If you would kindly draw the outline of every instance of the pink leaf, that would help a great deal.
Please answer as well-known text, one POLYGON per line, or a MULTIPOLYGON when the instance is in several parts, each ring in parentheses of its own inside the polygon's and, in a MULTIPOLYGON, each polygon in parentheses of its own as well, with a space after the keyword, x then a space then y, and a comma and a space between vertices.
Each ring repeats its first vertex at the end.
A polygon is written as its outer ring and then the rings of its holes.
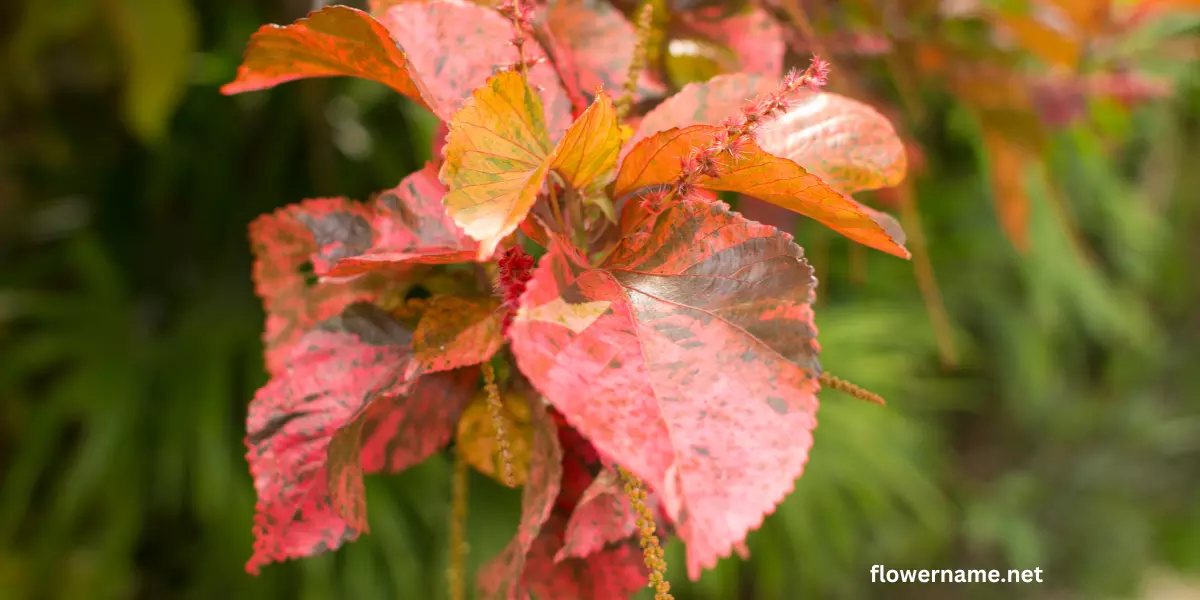
POLYGON ((360 533, 333 511, 326 479, 326 451, 332 438, 372 396, 407 392, 410 359, 410 333, 384 313, 371 305, 357 303, 304 336, 286 362, 286 370, 261 388, 250 405, 247 420, 247 456, 258 497, 255 525, 255 551, 246 568, 255 575, 261 565, 335 549, 360 533))
POLYGON ((352 238, 332 244, 323 235, 320 244, 313 232, 325 232, 353 222, 366 222, 370 214, 365 206, 342 199, 329 198, 309 200, 280 209, 271 214, 261 216, 250 225, 250 238, 255 258, 253 269, 256 292, 262 299, 267 318, 263 337, 267 370, 273 375, 281 374, 292 346, 305 332, 323 320, 336 316, 350 304, 361 301, 373 301, 390 288, 397 289, 403 284, 387 282, 376 278, 364 278, 351 282, 319 281, 314 273, 316 264, 328 260, 331 255, 357 242, 352 238))
POLYGON ((816 283, 801 251, 786 234, 744 219, 718 204, 685 201, 664 211, 650 231, 627 239, 597 268, 593 268, 566 243, 556 238, 530 281, 510 333, 519 368, 555 408, 605 456, 631 470, 662 496, 664 507, 688 547, 688 573, 693 578, 735 549, 789 491, 806 463, 817 406, 818 345, 810 307, 816 283))
POLYGON ((315 265, 318 274, 338 278, 351 277, 377 270, 394 270, 408 264, 449 264, 473 261, 476 257, 478 244, 458 227, 446 212, 441 202, 447 190, 438 180, 437 166, 429 162, 423 169, 406 177, 397 187, 380 195, 369 213, 356 215, 341 222, 327 220, 320 239, 324 256, 315 265))

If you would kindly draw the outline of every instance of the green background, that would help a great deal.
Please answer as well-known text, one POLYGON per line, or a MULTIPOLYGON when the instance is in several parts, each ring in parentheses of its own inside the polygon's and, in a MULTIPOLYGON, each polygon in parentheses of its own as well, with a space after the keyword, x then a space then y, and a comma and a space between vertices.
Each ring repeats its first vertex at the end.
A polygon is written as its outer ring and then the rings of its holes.
MULTIPOLYGON (((246 226, 256 215, 304 198, 343 195, 359 198, 394 185, 428 159, 433 120, 376 83, 337 79, 293 83, 270 92, 224 98, 216 89, 231 78, 247 38, 260 23, 293 21, 312 7, 307 0, 10 0, 0 6, 0 599, 354 599, 443 597, 450 464, 443 455, 401 476, 368 480, 372 534, 334 554, 268 568, 258 579, 245 574, 254 501, 242 443, 246 402, 264 380, 259 336, 264 315, 252 291, 246 226)), ((667 561, 679 599, 906 598, 1144 598, 1146 578, 1200 569, 1200 171, 1200 66, 1176 62, 1152 66, 1178 83, 1175 96, 1127 115, 1101 105, 1093 115, 1122 143, 1110 147, 1080 128, 1057 134, 1046 169, 1061 188, 1089 252, 1077 254, 1037 180, 1031 178, 1031 250, 1018 255, 998 230, 977 131, 961 106, 937 87, 924 90, 933 115, 923 137, 932 171, 919 184, 920 210, 962 361, 956 370, 942 367, 911 264, 871 251, 860 270, 846 241, 805 221, 796 233, 819 269, 822 296, 816 312, 826 368, 890 399, 885 409, 825 391, 811 461, 796 490, 750 539, 751 561, 727 560, 697 583, 686 582, 682 548, 672 542, 667 561), (877 563, 894 568, 1043 568, 1043 585, 870 585, 869 568, 877 563)), ((517 494, 475 476, 470 516, 471 568, 498 550, 514 532, 517 494)), ((1174 20, 1168 26, 1195 37, 1196 20, 1174 20)))

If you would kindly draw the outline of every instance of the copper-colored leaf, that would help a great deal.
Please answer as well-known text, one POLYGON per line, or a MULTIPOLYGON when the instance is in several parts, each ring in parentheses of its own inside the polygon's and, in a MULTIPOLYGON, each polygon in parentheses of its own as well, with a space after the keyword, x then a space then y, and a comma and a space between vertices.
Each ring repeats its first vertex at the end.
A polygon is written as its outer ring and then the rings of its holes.
POLYGON ((412 346, 415 357, 423 372, 428 373, 481 364, 487 361, 502 347, 504 340, 501 330, 502 314, 498 311, 499 301, 493 297, 483 298, 466 298, 450 295, 440 295, 430 299, 414 333, 412 346))
POLYGON ((688 547, 688 573, 693 577, 732 551, 790 490, 805 464, 815 422, 818 361, 811 307, 816 281, 791 236, 743 218, 719 204, 683 200, 660 215, 650 231, 624 240, 599 268, 593 268, 569 245, 558 237, 539 264, 509 333, 520 369, 549 402, 607 458, 630 469, 662 496, 664 507, 688 547))
MULTIPOLYGON (((696 181, 698 186, 712 190, 738 192, 779 205, 814 219, 855 241, 902 258, 908 258, 903 230, 893 218, 856 202, 792 161, 769 154, 753 142, 746 142, 737 159, 728 159, 718 178, 703 176, 696 181)), ((718 129, 705 125, 696 125, 682 129, 673 129, 648 138, 636 145, 623 160, 616 181, 614 195, 622 196, 646 187, 663 185, 672 181, 680 171, 682 161, 696 148, 710 145, 718 129)))
POLYGON ((324 552, 356 538, 360 532, 333 511, 326 479, 326 451, 335 432, 349 422, 353 416, 373 395, 406 392, 410 370, 409 332, 383 312, 370 305, 357 304, 305 335, 287 359, 285 371, 261 388, 250 405, 247 420, 247 457, 258 498, 254 529, 255 537, 254 555, 247 564, 247 570, 255 574, 263 564, 324 552))
POLYGON ((352 76, 378 81, 432 109, 423 85, 412 76, 405 54, 391 37, 386 28, 365 12, 345 6, 332 6, 321 9, 289 26, 265 25, 251 37, 236 80, 222 87, 222 93, 233 94, 270 88, 286 82, 309 77, 352 76))
MULTIPOLYGON (((510 43, 512 24, 492 9, 465 2, 403 2, 388 7, 375 18, 359 10, 343 6, 328 6, 289 26, 266 25, 252 36, 236 80, 222 88, 223 93, 230 94, 269 88, 290 81, 309 77, 352 76, 378 81, 417 101, 444 120, 449 120, 476 87, 482 85, 497 68, 512 65, 518 57, 510 43)), ((539 64, 530 70, 531 81, 542 88, 551 139, 557 139, 570 121, 570 104, 550 64, 539 64)), ((531 58, 543 57, 542 49, 529 43, 526 54, 531 58)))
POLYGON ((441 204, 447 189, 437 180, 437 168, 430 162, 422 170, 407 176, 396 188, 381 193, 368 213, 365 209, 338 222, 330 220, 321 232, 323 260, 315 261, 316 273, 338 278, 350 277, 377 270, 394 270, 406 264, 448 264, 474 260, 478 253, 477 244, 456 225, 441 204))
POLYGON ((561 486, 562 474, 562 449, 559 443, 557 429, 540 399, 533 398, 530 403, 530 423, 533 433, 528 472, 523 489, 521 520, 515 537, 501 553, 480 569, 478 577, 479 597, 486 600, 514 600, 528 597, 528 591, 522 577, 530 550, 550 516, 561 486))
POLYGON ((402 284, 369 277, 350 282, 322 281, 315 276, 315 265, 350 246, 357 244, 361 237, 348 236, 341 242, 333 243, 323 235, 318 241, 316 234, 338 229, 349 223, 366 222, 370 214, 364 206, 342 199, 315 199, 286 207, 258 218, 248 227, 255 259, 253 270, 256 292, 262 299, 267 317, 263 337, 267 371, 276 376, 285 370, 284 364, 293 344, 308 330, 323 320, 333 317, 354 302, 376 300, 394 285, 393 293, 402 290, 402 284))
MULTIPOLYGON (((507 484, 504 480, 504 469, 497 431, 489 409, 486 393, 479 393, 462 414, 457 427, 456 446, 467 462, 481 473, 499 482, 507 484)), ((523 395, 511 391, 503 395, 503 405, 500 416, 509 448, 509 457, 513 467, 514 483, 518 486, 523 485, 527 477, 533 436, 530 421, 529 403, 523 395)))

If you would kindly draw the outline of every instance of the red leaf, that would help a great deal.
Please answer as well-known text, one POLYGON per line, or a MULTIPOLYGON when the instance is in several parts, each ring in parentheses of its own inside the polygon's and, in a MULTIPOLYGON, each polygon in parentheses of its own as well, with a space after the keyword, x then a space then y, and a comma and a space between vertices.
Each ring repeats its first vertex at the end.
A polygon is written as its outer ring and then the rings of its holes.
MULTIPOLYGON (((511 23, 491 9, 464 2, 398 3, 381 14, 378 21, 362 11, 344 6, 329 6, 287 26, 266 25, 252 36, 236 79, 222 88, 223 93, 232 94, 265 89, 296 79, 335 76, 352 76, 378 81, 417 101, 444 120, 449 120, 473 91, 498 68, 513 64, 518 56, 508 41, 512 37, 511 23)), ((550 64, 539 64, 531 70, 531 82, 542 87, 551 139, 557 139, 570 122, 570 104, 550 64)), ((530 59, 543 56, 541 49, 530 43, 527 48, 530 59)))
POLYGON ((562 239, 555 240, 530 282, 510 333, 519 367, 532 383, 603 455, 633 471, 662 496, 665 509, 688 546, 688 572, 693 579, 733 549, 791 489, 805 464, 815 422, 818 363, 811 304, 815 282, 799 247, 784 233, 744 219, 717 204, 683 201, 661 214, 650 232, 625 239, 599 268, 592 268, 562 239))
POLYGON ((681 13, 680 20, 683 27, 728 47, 737 57, 739 66, 738 72, 760 75, 777 80, 783 73, 783 61, 786 48, 782 26, 762 9, 756 6, 732 16, 724 16, 725 8, 721 7, 681 13))
POLYGON ((501 327, 503 315, 499 310, 499 301, 494 298, 465 298, 449 295, 442 295, 431 298, 413 336, 413 352, 423 372, 430 373, 480 364, 487 361, 500 349, 504 342, 501 327))
POLYGON ((352 282, 318 281, 312 274, 304 272, 306 266, 313 266, 356 241, 352 239, 332 245, 323 237, 320 255, 314 232, 325 232, 349 222, 364 221, 370 216, 365 206, 343 199, 315 199, 286 207, 258 218, 249 227, 251 243, 255 257, 253 272, 257 294, 262 298, 267 317, 263 337, 267 370, 273 375, 281 374, 292 346, 304 333, 321 321, 335 316, 352 303, 376 300, 389 285, 376 278, 362 278, 352 282))
POLYGON ((331 277, 352 277, 379 269, 394 270, 404 264, 450 264, 470 261, 476 258, 478 244, 458 227, 446 212, 441 203, 447 189, 437 180, 437 167, 429 162, 423 169, 406 177, 396 188, 381 193, 369 214, 354 214, 353 219, 340 223, 330 220, 321 237, 324 259, 315 264, 317 273, 331 277))
POLYGON ((460 416, 470 400, 479 376, 477 369, 457 369, 452 371, 423 375, 402 392, 385 394, 372 399, 351 422, 335 434, 328 451, 328 479, 332 505, 338 515, 357 531, 368 532, 363 474, 379 472, 398 473, 423 461, 447 445, 453 435, 460 416))
POLYGON ((608 544, 629 539, 636 532, 636 516, 625 493, 623 483, 619 475, 611 469, 605 469, 595 478, 579 500, 566 526, 561 548, 554 557, 554 561, 558 562, 572 558, 585 558, 601 550, 608 544))
POLYGON ((646 587, 648 576, 642 552, 636 539, 627 539, 591 554, 584 558, 568 558, 558 562, 555 554, 561 554, 567 519, 558 512, 549 521, 531 548, 524 575, 530 589, 539 600, 627 600, 646 587))
POLYGON ((528 591, 522 581, 526 560, 532 547, 550 516, 561 487, 562 473, 562 449, 559 443, 556 427, 540 399, 532 398, 531 403, 531 426, 533 430, 533 441, 527 478, 523 489, 522 512, 521 520, 515 537, 500 555, 494 558, 480 570, 478 585, 481 598, 509 600, 528 597, 528 591))
POLYGON ((331 507, 326 478, 326 451, 332 437, 373 395, 402 393, 407 388, 410 361, 409 332, 376 307, 359 303, 305 335, 286 362, 286 373, 276 376, 259 390, 250 405, 247 420, 247 457, 259 500, 255 520, 255 551, 246 568, 255 575, 261 565, 334 549, 358 536, 359 531, 340 518, 331 507))
MULTIPOLYGON (((791 160, 845 194, 898 185, 905 175, 907 163, 904 144, 887 118, 865 103, 838 94, 803 90, 790 95, 793 101, 790 109, 767 124, 756 136, 759 146, 769 154, 791 160)), ((646 115, 633 139, 639 140, 659 131, 699 124, 717 125, 726 118, 739 114, 747 99, 769 93, 776 85, 774 80, 750 74, 720 75, 705 83, 690 84, 646 115)))
MULTIPOLYGON (((893 218, 860 204, 827 184, 792 161, 769 154, 753 142, 745 142, 737 160, 729 159, 717 178, 702 176, 696 182, 697 186, 717 191, 730 191, 749 195, 787 208, 815 219, 852 240, 903 258, 910 256, 904 245, 904 231, 893 218)), ((695 125, 682 129, 673 129, 648 138, 634 146, 622 163, 615 184, 614 195, 620 197, 650 186, 664 185, 673 181, 680 172, 682 163, 697 148, 710 146, 719 129, 705 125, 695 125)))
MULTIPOLYGON (((559 0, 550 4, 546 12, 546 28, 553 43, 552 52, 557 60, 566 60, 572 67, 564 77, 564 83, 570 91, 590 99, 601 85, 610 94, 619 95, 627 77, 629 66, 632 61, 636 36, 634 26, 608 2, 600 0, 559 0)), ((648 76, 644 69, 634 101, 665 94, 665 87, 648 76)))

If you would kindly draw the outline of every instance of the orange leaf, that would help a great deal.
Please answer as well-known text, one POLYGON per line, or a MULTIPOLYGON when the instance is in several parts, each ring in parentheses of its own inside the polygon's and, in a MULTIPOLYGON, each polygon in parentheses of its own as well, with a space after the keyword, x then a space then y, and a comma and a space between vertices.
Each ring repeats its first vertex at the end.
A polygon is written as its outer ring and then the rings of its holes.
POLYGON ((1028 249, 1029 198, 1025 186, 1024 174, 1032 158, 1025 147, 1012 141, 995 129, 985 128, 983 135, 983 143, 987 154, 991 187, 998 217, 1003 230, 1017 249, 1022 252, 1028 249))
POLYGON ((373 80, 384 84, 430 108, 424 88, 409 72, 407 58, 383 25, 362 11, 344 6, 329 6, 287 26, 268 25, 261 27, 251 38, 235 80, 223 86, 221 92, 227 95, 270 88, 286 82, 310 77, 351 76, 373 80))
POLYGON ((620 129, 613 103, 606 93, 600 92, 590 106, 569 129, 555 150, 550 167, 560 174, 574 189, 582 190, 599 177, 615 168, 622 141, 620 129))
MULTIPOLYGON (((813 218, 854 241, 906 259, 910 256, 904 246, 905 236, 899 224, 891 217, 862 205, 841 193, 791 160, 771 155, 753 142, 747 142, 736 160, 729 160, 717 178, 701 177, 696 182, 698 186, 712 190, 737 192, 761 199, 813 218)), ((618 174, 614 194, 619 197, 648 186, 664 185, 672 181, 681 170, 681 161, 697 148, 709 145, 718 129, 711 126, 697 125, 681 129, 673 129, 648 138, 635 146, 625 159, 618 174)))

